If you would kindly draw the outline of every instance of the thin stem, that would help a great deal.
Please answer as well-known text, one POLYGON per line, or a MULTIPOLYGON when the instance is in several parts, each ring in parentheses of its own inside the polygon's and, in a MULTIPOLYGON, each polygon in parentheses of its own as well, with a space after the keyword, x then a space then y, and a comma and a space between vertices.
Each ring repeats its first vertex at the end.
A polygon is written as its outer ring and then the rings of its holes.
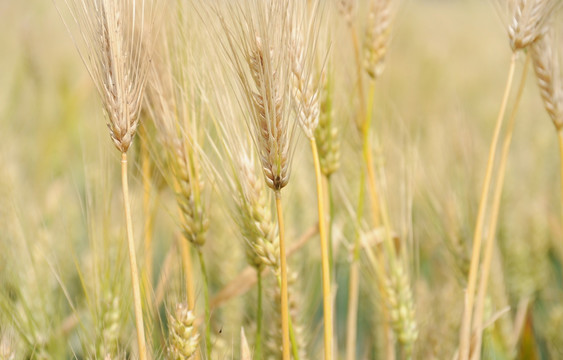
MULTIPOLYGON (((375 92, 375 81, 371 81, 368 98, 367 108, 364 121, 361 129, 363 141, 363 153, 368 181, 368 187, 372 211, 372 219, 374 228, 378 228, 381 223, 380 217, 382 216, 381 209, 385 205, 378 192, 376 172, 374 166, 374 162, 371 149, 370 133, 375 92)), ((387 359, 394 359, 394 347, 390 327, 388 310, 384 305, 382 311, 384 318, 385 350, 387 359)), ((387 257, 393 266, 395 259, 395 253, 389 229, 386 227, 386 233, 383 244, 387 253, 387 257)), ((381 275, 385 274, 384 261, 382 250, 376 252, 377 261, 376 265, 381 275)), ((380 282, 378 286, 383 295, 384 291, 385 282, 380 282)))
POLYGON ((150 194, 151 192, 151 183, 150 162, 146 134, 146 129, 144 125, 139 128, 139 136, 141 140, 141 164, 142 172, 143 194, 144 235, 144 247, 145 267, 147 283, 148 285, 152 284, 153 270, 153 254, 152 241, 153 219, 153 214, 151 210, 150 194))
POLYGON ((256 328, 255 349, 254 358, 257 360, 262 360, 262 311, 263 313, 262 306, 262 295, 263 291, 262 284, 262 279, 261 270, 258 269, 256 273, 257 273, 257 305, 256 324, 256 328))
POLYGON ((492 259, 497 224, 501 198, 506 170, 506 166, 512 138, 517 111, 525 86, 530 56, 527 55, 516 99, 508 122, 500 158, 498 174, 496 180, 493 197, 490 228, 489 227, 484 255, 475 313, 474 319, 475 345, 472 358, 476 360, 480 358, 481 351, 480 351, 482 340, 482 328, 485 296, 487 291, 489 275, 492 259))
POLYGON ((206 355, 206 359, 211 359, 210 355, 211 355, 212 346, 211 341, 211 331, 210 308, 209 294, 208 283, 208 278, 207 271, 204 259, 203 253, 200 247, 197 247, 197 251, 201 268, 201 272, 203 277, 203 288, 205 307, 205 333, 206 355))
POLYGON ((313 136, 310 141, 313 156, 316 178, 318 207, 319 229, 321 248, 322 277, 323 287, 323 303, 324 325, 324 342, 325 360, 332 360, 332 310, 331 297, 330 278, 329 255, 325 218, 324 194, 322 180, 322 176, 318 152, 315 139, 313 136))
POLYGON ((347 323, 346 352, 346 360, 352 360, 356 359, 356 349, 357 327, 358 304, 359 292, 359 266, 358 262, 355 258, 350 265, 349 290, 348 304, 347 323))
POLYGON ((465 296, 465 304, 460 333, 459 360, 467 360, 469 355, 469 350, 471 323, 474 302, 477 273, 481 249, 482 235, 486 206, 488 199, 488 195, 493 169, 496 150, 504 116, 512 84, 515 68, 516 58, 516 54, 513 53, 511 60, 505 89, 499 113, 497 118, 493 136, 490 147, 485 176, 480 199, 473 241, 472 253, 468 278, 468 284, 465 296))
POLYGON ((366 116, 362 127, 363 145, 363 152, 368 179, 368 186, 372 212, 373 226, 377 228, 380 224, 380 216, 379 197, 377 188, 377 184, 371 149, 369 136, 371 125, 373 107, 375 90, 375 81, 371 81, 366 116))
POLYGON ((346 358, 348 360, 352 360, 356 359, 357 322, 358 310, 359 288, 359 265, 358 263, 360 255, 360 239, 361 233, 360 229, 364 206, 365 176, 363 169, 360 178, 359 192, 356 224, 356 229, 353 253, 352 261, 350 265, 349 290, 348 307, 347 317, 346 358))
POLYGON ((290 316, 288 320, 289 326, 289 332, 291 347, 293 358, 293 360, 298 360, 300 359, 299 354, 299 349, 297 341, 295 334, 292 317, 290 316))
MULTIPOLYGON (((186 239, 184 235, 179 235, 178 240, 180 248, 183 271, 184 273, 188 308, 190 311, 195 312, 195 294, 193 278, 193 271, 192 258, 190 250, 190 242, 186 239)), ((201 357, 199 347, 194 354, 194 360, 199 360, 201 357)))
POLYGON ((335 209, 334 208, 334 198, 332 192, 332 185, 331 178, 324 176, 326 186, 325 189, 326 197, 329 203, 328 214, 327 235, 329 247, 329 268, 331 272, 330 276, 333 283, 336 281, 335 278, 334 252, 334 247, 332 235, 333 235, 332 228, 333 221, 335 209))
POLYGON ((180 236, 179 240, 181 252, 182 264, 184 272, 186 287, 188 307, 189 310, 194 311, 195 309, 195 293, 193 281, 193 271, 192 260, 190 252, 190 245, 188 240, 184 236, 180 236))
POLYGON ((289 320, 288 295, 287 268, 284 229, 283 214, 280 190, 275 191, 276 206, 278 221, 279 235, 280 257, 281 279, 281 312, 282 334, 283 356, 283 360, 289 360, 290 358, 289 320))
POLYGON ((560 208, 561 214, 561 218, 562 234, 563 232, 563 129, 558 129, 557 133, 558 135, 558 139, 560 158, 560 185, 561 195, 560 193, 561 199, 561 210, 560 208))
POLYGON ((127 164, 127 154, 123 151, 121 162, 121 172, 122 180, 123 198, 126 222, 128 248, 129 254, 131 276, 133 291, 134 306, 139 356, 140 360, 147 360, 147 353, 144 329, 142 306, 138 270, 137 266, 135 245, 133 237, 133 231, 129 198, 127 164))
POLYGON ((360 45, 357 32, 355 26, 350 23, 349 28, 351 34, 354 51, 354 56, 356 65, 357 75, 358 96, 360 101, 360 110, 358 114, 358 121, 356 121, 356 125, 359 127, 361 126, 361 122, 365 117, 363 112, 365 108, 365 104, 363 82, 363 78, 362 76, 363 72, 361 60, 360 49, 360 45))
MULTIPOLYGON (((292 317, 290 315, 288 318, 289 335, 291 347, 291 353, 293 357, 293 360, 298 360, 300 359, 299 354, 299 349, 295 335, 292 317)), ((279 275, 277 276, 276 276, 278 283, 279 288, 281 289, 281 276, 279 275)))

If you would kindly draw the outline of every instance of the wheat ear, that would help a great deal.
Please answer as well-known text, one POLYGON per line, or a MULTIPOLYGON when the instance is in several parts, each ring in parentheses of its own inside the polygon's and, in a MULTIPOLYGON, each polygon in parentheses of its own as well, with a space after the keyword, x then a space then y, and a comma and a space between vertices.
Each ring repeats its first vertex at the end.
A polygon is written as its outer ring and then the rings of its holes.
POLYGON ((540 94, 547 112, 559 133, 563 127, 563 85, 561 77, 558 52, 554 46, 553 35, 551 31, 549 31, 535 41, 530 48, 530 53, 532 57, 533 65, 536 76, 540 94))
POLYGON ((511 47, 514 52, 524 49, 538 40, 546 30, 546 23, 554 10, 558 5, 558 0, 516 0, 511 3, 511 18, 508 27, 508 34, 511 47))
POLYGON ((192 359, 197 350, 199 341, 199 335, 194 324, 195 317, 190 309, 189 311, 187 304, 180 303, 176 305, 173 313, 168 313, 169 328, 169 332, 167 354, 167 359, 172 360, 185 360, 192 359))
POLYGON ((80 34, 73 39, 102 99, 102 103, 108 119, 108 126, 113 143, 121 153, 121 171, 124 207, 130 263, 139 354, 141 360, 147 358, 139 280, 133 230, 129 200, 129 192, 127 180, 127 152, 132 142, 139 123, 139 116, 147 78, 154 35, 152 31, 154 24, 154 7, 156 3, 147 4, 131 0, 116 2, 109 0, 64 0, 72 15, 74 24, 80 34))
POLYGON ((560 206, 561 218, 561 226, 563 226, 563 83, 561 78, 559 53, 554 45, 554 41, 553 28, 543 34, 539 39, 532 44, 530 51, 540 93, 544 106, 556 129, 558 138, 560 161, 560 184, 561 202, 560 206))

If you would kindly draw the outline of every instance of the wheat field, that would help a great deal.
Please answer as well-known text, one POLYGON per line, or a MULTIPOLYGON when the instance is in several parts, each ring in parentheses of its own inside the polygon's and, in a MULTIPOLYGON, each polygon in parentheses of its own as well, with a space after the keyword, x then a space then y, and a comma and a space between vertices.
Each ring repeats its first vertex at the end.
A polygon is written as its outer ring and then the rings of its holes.
POLYGON ((29 0, 0 2, 0 21, 4 28, 0 42, 0 360, 37 359, 479 359, 563 359, 563 86, 560 0, 209 0, 29 0))

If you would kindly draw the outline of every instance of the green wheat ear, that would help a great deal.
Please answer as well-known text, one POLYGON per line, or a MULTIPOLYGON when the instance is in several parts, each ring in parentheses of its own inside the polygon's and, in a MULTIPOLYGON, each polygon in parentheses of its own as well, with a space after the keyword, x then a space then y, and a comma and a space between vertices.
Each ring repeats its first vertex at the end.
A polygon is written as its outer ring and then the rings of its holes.
POLYGON ((193 358, 199 343, 199 335, 194 325, 195 317, 192 312, 188 308, 187 304, 180 303, 176 305, 174 312, 168 314, 169 328, 167 355, 167 360, 187 360, 193 358))

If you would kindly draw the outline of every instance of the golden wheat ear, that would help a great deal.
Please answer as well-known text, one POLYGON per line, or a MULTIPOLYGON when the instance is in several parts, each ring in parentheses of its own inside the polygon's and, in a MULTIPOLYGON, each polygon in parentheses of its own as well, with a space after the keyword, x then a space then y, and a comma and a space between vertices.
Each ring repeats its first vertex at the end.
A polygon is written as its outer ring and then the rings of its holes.
POLYGON ((547 30, 546 23, 554 10, 561 4, 558 0, 516 0, 509 3, 511 15, 508 27, 508 32, 511 48, 515 51, 526 48, 537 40, 547 30))
POLYGON ((147 359, 147 347, 145 337, 142 303, 129 197, 127 159, 127 152, 132 142, 139 124, 139 118, 147 77, 154 38, 155 12, 159 1, 124 0, 120 1, 108 0, 63 0, 73 22, 65 23, 102 100, 112 141, 121 154, 121 174, 128 249, 129 254, 139 359, 143 360, 147 359))
POLYGON ((151 62, 152 51, 157 30, 157 1, 148 2, 133 0, 114 1, 106 0, 56 0, 65 6, 58 6, 58 10, 89 73, 101 98, 103 107, 107 117, 111 139, 120 152, 127 152, 135 135, 138 124, 148 72, 151 62), (66 8, 68 13, 62 14, 66 8))
POLYGON ((530 51, 541 97, 544 103, 545 108, 555 126, 559 131, 563 126, 563 85, 561 79, 559 64, 559 56, 556 48, 552 31, 548 31, 531 45, 530 51))

